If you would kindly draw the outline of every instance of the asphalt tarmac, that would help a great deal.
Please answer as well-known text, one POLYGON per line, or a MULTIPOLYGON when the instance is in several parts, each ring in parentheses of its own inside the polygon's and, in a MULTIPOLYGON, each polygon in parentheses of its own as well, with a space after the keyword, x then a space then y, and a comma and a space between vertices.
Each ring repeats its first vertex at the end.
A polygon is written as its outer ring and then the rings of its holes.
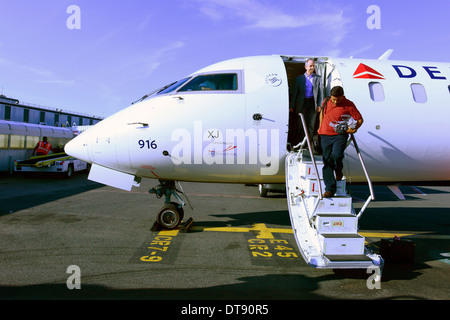
MULTIPOLYGON (((270 193, 264 198, 260 197, 256 186, 196 183, 181 183, 194 209, 186 207, 184 221, 191 217, 195 221, 189 232, 181 228, 171 231, 152 229, 158 211, 163 204, 163 199, 158 199, 147 191, 159 183, 155 180, 143 180, 140 187, 127 192, 88 181, 86 173, 77 173, 70 180, 54 176, 0 176, 0 299, 128 299, 181 300, 192 308, 180 312, 201 312, 191 307, 201 305, 201 301, 250 301, 343 299, 348 300, 446 300, 450 298, 450 186, 400 186, 406 200, 399 200, 386 186, 375 186, 376 197, 360 220, 360 233, 366 237, 367 245, 376 252, 380 250, 381 239, 391 239, 396 235, 415 243, 414 261, 410 263, 385 263, 381 282, 376 286, 370 285, 370 273, 316 269, 307 266, 299 252, 291 229, 286 197, 284 193, 270 193)), ((353 193, 356 208, 360 208, 368 195, 368 186, 348 186, 353 193)))

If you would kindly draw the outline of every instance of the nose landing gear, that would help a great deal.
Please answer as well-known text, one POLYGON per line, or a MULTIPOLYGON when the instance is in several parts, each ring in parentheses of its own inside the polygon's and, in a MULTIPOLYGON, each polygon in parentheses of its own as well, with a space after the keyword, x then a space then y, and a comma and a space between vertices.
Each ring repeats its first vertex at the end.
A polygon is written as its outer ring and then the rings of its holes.
POLYGON ((165 229, 171 230, 177 227, 181 222, 184 216, 184 210, 177 202, 172 202, 164 205, 159 211, 157 215, 157 223, 165 229))
MULTIPOLYGON (((186 199, 190 205, 189 201, 183 191, 177 190, 175 186, 175 181, 171 181, 159 180, 160 184, 154 188, 149 189, 149 193, 153 193, 159 198, 165 195, 165 204, 158 212, 156 221, 161 228, 171 230, 176 228, 181 223, 184 216, 184 210, 183 208, 186 204, 177 192, 185 195, 186 199), (180 202, 171 202, 171 196, 173 196, 180 202)), ((178 183, 181 189, 181 185, 178 183)))

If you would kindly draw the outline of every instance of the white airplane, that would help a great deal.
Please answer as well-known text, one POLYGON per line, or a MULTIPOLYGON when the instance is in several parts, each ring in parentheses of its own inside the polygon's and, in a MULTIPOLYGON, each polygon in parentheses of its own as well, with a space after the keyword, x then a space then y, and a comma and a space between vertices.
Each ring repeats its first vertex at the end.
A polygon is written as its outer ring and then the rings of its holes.
MULTIPOLYGON (((364 124, 355 135, 372 182, 436 181, 450 180, 450 144, 446 139, 450 138, 450 63, 388 60, 391 50, 376 60, 280 55, 245 57, 213 64, 147 95, 127 108, 107 118, 73 139, 65 148, 67 154, 93 164, 88 179, 126 190, 139 185, 141 178, 158 179, 161 184, 152 190, 158 197, 165 196, 165 205, 158 214, 158 221, 164 222, 163 214, 178 215, 169 219, 166 228, 176 227, 182 218, 184 201, 178 196, 175 181, 250 184, 282 184, 286 183, 285 160, 290 153, 287 141, 289 126, 289 94, 296 77, 305 72, 304 65, 308 58, 315 59, 316 71, 322 78, 324 96, 328 95, 333 86, 340 85, 344 88, 346 97, 354 102, 364 118, 364 124), (182 204, 171 202, 171 196, 175 196, 182 204)), ((354 182, 367 181, 355 150, 347 148, 343 173, 354 182)))

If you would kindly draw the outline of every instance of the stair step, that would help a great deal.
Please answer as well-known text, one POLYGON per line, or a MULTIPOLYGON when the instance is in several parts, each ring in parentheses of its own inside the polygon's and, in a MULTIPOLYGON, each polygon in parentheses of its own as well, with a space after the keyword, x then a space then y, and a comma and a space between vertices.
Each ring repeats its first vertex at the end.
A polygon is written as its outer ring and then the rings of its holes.
POLYGON ((349 214, 336 214, 334 215, 317 215, 315 223, 316 229, 319 233, 326 234, 344 233, 346 234, 357 233, 358 229, 358 219, 355 215, 349 214))
MULTIPOLYGON (((306 196, 316 196, 316 198, 319 194, 320 189, 319 191, 318 181, 314 178, 303 178, 305 179, 300 179, 299 182, 300 187, 304 190, 306 196)), ((336 181, 336 191, 335 195, 336 197, 340 197, 347 196, 346 182, 345 178, 344 180, 336 181)), ((325 184, 324 182, 321 178, 320 180, 322 191, 322 193, 325 193, 325 184)))
POLYGON ((321 200, 312 197, 308 199, 307 198, 308 210, 312 211, 317 201, 320 201, 314 214, 321 215, 325 215, 348 214, 353 214, 352 197, 342 197, 324 198, 321 200))
MULTIPOLYGON (((314 165, 311 161, 307 163, 299 163, 298 166, 299 175, 307 179, 316 179, 317 177, 315 170, 314 165)), ((319 174, 319 178, 323 180, 322 171, 324 164, 321 162, 316 162, 317 167, 319 174)))
POLYGON ((364 254, 365 238, 358 234, 320 234, 319 237, 322 248, 322 252, 326 255, 360 255, 364 254))
POLYGON ((370 258, 363 254, 364 255, 326 255, 325 257, 329 259, 330 261, 335 262, 340 262, 347 261, 351 262, 358 261, 372 261, 371 258, 370 258))
MULTIPOLYGON (((309 179, 301 179, 300 182, 300 186, 304 191, 306 196, 318 196, 319 194, 319 188, 317 180, 309 179)), ((323 180, 320 180, 322 191, 323 194, 325 191, 325 185, 323 180)))

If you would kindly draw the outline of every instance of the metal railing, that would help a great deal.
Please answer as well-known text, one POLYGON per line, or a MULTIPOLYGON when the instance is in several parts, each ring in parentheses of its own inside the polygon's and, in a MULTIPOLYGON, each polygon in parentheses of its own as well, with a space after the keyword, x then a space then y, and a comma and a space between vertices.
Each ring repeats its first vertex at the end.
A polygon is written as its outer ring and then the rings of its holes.
POLYGON ((314 154, 312 149, 310 140, 307 128, 304 117, 302 113, 299 113, 301 120, 304 132, 305 132, 305 137, 304 139, 301 143, 294 147, 294 148, 300 146, 300 150, 299 153, 302 150, 306 140, 313 164, 315 172, 316 172, 316 176, 318 184, 319 192, 319 199, 322 200, 323 196, 322 189, 320 181, 320 175, 318 171, 316 162, 315 161, 314 154))
MULTIPOLYGON (((316 178, 318 183, 319 193, 319 199, 322 200, 323 198, 322 189, 319 176, 320 176, 315 159, 313 149, 312 151, 311 143, 303 113, 299 113, 301 120, 305 137, 303 141, 294 147, 294 149, 300 147, 299 153, 301 152, 306 142, 309 150, 316 174, 316 178)), ((350 139, 353 143, 367 180, 370 192, 370 195, 357 215, 358 220, 360 218, 371 201, 376 199, 375 198, 372 183, 368 173, 359 148, 355 138, 353 134, 350 134, 350 139)), ((314 208, 313 213, 315 212, 319 202, 318 200, 314 208)))
POLYGON ((358 220, 360 218, 367 207, 371 201, 371 200, 375 200, 375 198, 372 183, 369 176, 366 168, 360 151, 355 138, 353 134, 350 134, 351 138, 360 161, 366 177, 368 184, 370 192, 370 195, 364 204, 357 216, 358 220))

